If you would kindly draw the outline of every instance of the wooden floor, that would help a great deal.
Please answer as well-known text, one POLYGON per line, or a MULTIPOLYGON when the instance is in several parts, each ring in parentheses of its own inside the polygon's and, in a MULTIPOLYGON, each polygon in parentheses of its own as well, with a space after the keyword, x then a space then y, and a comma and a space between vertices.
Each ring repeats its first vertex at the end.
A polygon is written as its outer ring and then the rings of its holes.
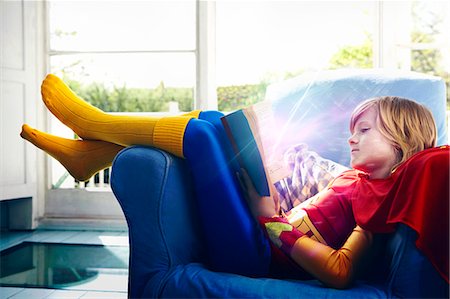
MULTIPOLYGON (((76 244, 101 245, 108 246, 128 246, 128 232, 124 231, 83 231, 41 230, 37 230, 32 232, 0 232, 0 251, 24 242, 53 243, 76 244)), ((12 298, 16 299, 23 298, 31 298, 35 299, 46 298, 112 298, 127 298, 126 284, 119 286, 111 282, 115 289, 108 289, 108 287, 102 287, 102 289, 88 289, 84 290, 80 289, 74 290, 12 287, 0 287, 0 299, 12 298)))

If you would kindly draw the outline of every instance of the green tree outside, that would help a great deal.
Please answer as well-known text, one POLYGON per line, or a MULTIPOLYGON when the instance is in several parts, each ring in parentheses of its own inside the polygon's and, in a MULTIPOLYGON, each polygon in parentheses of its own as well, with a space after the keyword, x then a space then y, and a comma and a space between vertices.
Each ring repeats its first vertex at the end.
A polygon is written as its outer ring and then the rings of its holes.
MULTIPOLYGON (((442 15, 432 11, 427 10, 426 4, 418 2, 414 2, 412 9, 415 27, 411 34, 411 42, 416 43, 431 44, 436 42, 436 37, 440 32, 445 23, 442 15)), ((450 110, 450 73, 444 69, 442 62, 443 58, 440 50, 431 48, 433 49, 428 49, 412 50, 411 55, 411 70, 441 77, 445 81, 447 94, 447 110, 450 110)))
POLYGON ((114 86, 108 89, 103 83, 95 82, 85 85, 78 82, 67 77, 63 77, 63 80, 68 83, 69 87, 82 98, 97 107, 107 112, 155 112, 168 111, 169 104, 172 100, 178 102, 180 111, 191 111, 193 107, 193 88, 180 88, 164 87, 163 81, 156 87, 152 89, 140 88, 130 88, 125 86, 114 86))
POLYGON ((372 41, 370 36, 368 34, 367 38, 362 45, 351 45, 341 48, 338 52, 334 54, 330 60, 329 65, 329 69, 350 68, 373 68, 373 56, 372 41))

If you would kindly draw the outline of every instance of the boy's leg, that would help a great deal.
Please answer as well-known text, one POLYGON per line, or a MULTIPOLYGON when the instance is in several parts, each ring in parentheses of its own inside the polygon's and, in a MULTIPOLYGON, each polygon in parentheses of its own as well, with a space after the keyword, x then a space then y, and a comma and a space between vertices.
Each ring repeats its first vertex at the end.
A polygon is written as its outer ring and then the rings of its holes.
POLYGON ((33 129, 27 125, 23 126, 21 136, 49 154, 61 162, 73 177, 81 181, 87 180, 94 174, 102 169, 110 166, 116 154, 125 146, 136 144, 155 146, 183 158, 183 141, 184 131, 189 120, 198 116, 201 111, 194 111, 177 116, 159 117, 114 115, 106 113, 81 99, 60 79, 53 75, 48 75, 42 85, 42 94, 44 102, 52 113, 81 137, 87 140, 75 140, 62 138, 33 129))
MULTIPOLYGON (((25 124, 22 127, 21 137, 27 140, 53 157, 61 163, 76 180, 83 181, 88 180, 90 177, 99 171, 110 166, 117 153, 125 147, 114 143, 98 140, 76 140, 63 138, 34 129, 25 124)), ((177 127, 172 127, 173 123, 179 123, 180 119, 187 122, 194 115, 199 113, 195 110, 192 115, 189 113, 178 116, 161 118, 154 131, 154 136, 151 145, 162 149, 183 158, 182 148, 184 131, 177 127)), ((130 121, 134 120, 134 117, 129 117, 130 121)), ((142 144, 146 144, 145 139, 143 139, 142 144)))
POLYGON ((80 181, 86 181, 96 173, 101 170, 110 166, 115 156, 123 147, 115 144, 102 141, 86 140, 77 140, 62 138, 36 130, 27 125, 23 125, 21 134, 21 137, 29 141, 39 148, 43 150, 56 159, 63 165, 74 178, 80 181))
POLYGON ((146 145, 155 146, 166 150, 178 156, 182 156, 183 151, 182 147, 184 131, 190 119, 198 117, 199 111, 195 111, 179 116, 161 117, 114 115, 106 113, 99 109, 91 105, 79 97, 60 79, 53 75, 48 75, 43 82, 41 89, 43 100, 50 111, 60 120, 75 132, 79 136, 84 139, 91 140, 101 140, 125 146, 134 145, 146 145))
POLYGON ((215 129, 216 129, 218 138, 222 145, 222 148, 229 162, 230 167, 232 168, 234 172, 239 171, 240 167, 237 161, 236 156, 229 139, 227 136, 225 129, 222 123, 221 118, 225 115, 223 113, 218 111, 209 110, 207 111, 201 111, 198 117, 200 119, 207 121, 212 124, 215 129))
POLYGON ((234 170, 235 161, 229 156, 230 146, 223 142, 224 138, 220 125, 217 121, 220 115, 215 112, 202 112, 199 119, 192 119, 187 126, 184 138, 184 153, 194 177, 195 188, 207 244, 210 263, 215 270, 257 276, 267 274, 270 261, 269 245, 258 225, 251 215, 239 186, 234 170), (212 119, 209 117, 215 114, 212 119))

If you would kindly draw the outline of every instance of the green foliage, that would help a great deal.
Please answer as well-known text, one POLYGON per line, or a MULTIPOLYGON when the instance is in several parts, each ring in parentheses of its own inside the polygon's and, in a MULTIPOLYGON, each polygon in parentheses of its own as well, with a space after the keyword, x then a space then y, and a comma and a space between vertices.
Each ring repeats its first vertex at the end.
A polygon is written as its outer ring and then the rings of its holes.
POLYGON ((335 54, 334 54, 330 60, 329 67, 331 69, 335 69, 347 67, 352 68, 373 68, 373 57, 372 42, 369 36, 362 45, 350 46, 346 46, 342 48, 335 54))
POLYGON ((218 103, 218 109, 221 111, 230 111, 235 110, 251 105, 264 99, 267 83, 259 83, 261 84, 249 85, 230 86, 222 87, 218 87, 217 91, 218 103))
MULTIPOLYGON (((411 53, 411 70, 441 77, 445 81, 447 93, 447 110, 450 110, 450 73, 446 71, 441 62, 443 58, 441 53, 438 49, 432 48, 430 49, 413 50, 411 53)), ((426 44, 435 42, 435 37, 440 34, 441 28, 445 22, 442 17, 432 12, 427 12, 424 3, 414 2, 413 9, 413 16, 416 20, 414 29, 411 35, 411 40, 416 43, 422 43, 426 44), (422 17, 420 16, 428 16, 428 18, 422 17), (430 13, 433 17, 429 17, 430 13), (423 14, 424 11, 428 13, 423 14)))
MULTIPOLYGON (((442 54, 438 49, 432 48, 431 49, 411 50, 411 70, 414 71, 441 77, 445 81, 447 92, 447 110, 450 110, 450 73, 445 70, 442 63, 442 54)), ((373 59, 372 42, 369 35, 367 39, 362 45, 356 46, 347 46, 342 48, 331 58, 329 68, 334 69, 346 67, 357 68, 369 68, 373 67, 372 62, 373 59)), ((438 18, 435 18, 431 21, 426 22, 419 20, 415 22, 421 25, 417 26, 411 34, 411 41, 418 43, 434 43, 435 37, 439 32, 439 26, 442 20, 438 18)), ((419 14, 416 10, 420 8, 415 6, 415 16, 417 19, 419 14)))
POLYGON ((445 70, 440 62, 442 58, 440 51, 436 49, 427 49, 425 50, 416 50, 412 51, 411 64, 411 70, 432 75, 441 77, 445 81, 447 94, 447 110, 450 110, 450 73, 445 70))
POLYGON ((108 88, 102 83, 94 82, 88 85, 84 85, 77 81, 66 78, 63 80, 68 83, 69 87, 82 98, 97 107, 107 112, 153 112, 168 111, 169 102, 173 101, 178 102, 180 111, 191 111, 193 108, 193 88, 166 88, 162 81, 155 89, 135 88, 129 88, 125 86, 115 86, 108 88))
MULTIPOLYGON (((168 111, 169 102, 177 102, 180 111, 191 111, 193 108, 193 89, 189 88, 178 88, 166 87, 162 81, 155 89, 133 88, 128 88, 125 86, 115 86, 108 88, 102 83, 95 82, 85 85, 67 77, 62 78, 76 94, 96 107, 107 112, 155 112, 168 111)), ((268 83, 259 83, 261 84, 220 87, 217 90, 219 111, 231 111, 245 107, 260 101, 264 99, 265 91, 268 83)))

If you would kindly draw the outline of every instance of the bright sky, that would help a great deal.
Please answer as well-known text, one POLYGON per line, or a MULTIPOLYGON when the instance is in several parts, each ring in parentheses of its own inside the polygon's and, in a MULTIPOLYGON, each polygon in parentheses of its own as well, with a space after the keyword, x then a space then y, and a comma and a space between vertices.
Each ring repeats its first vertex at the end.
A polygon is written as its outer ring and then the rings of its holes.
POLYGON ((307 68, 319 69, 327 66, 331 55, 337 51, 340 46, 362 44, 366 37, 366 33, 372 32, 374 24, 373 14, 375 6, 374 2, 364 1, 343 2, 339 1, 280 1, 260 1, 228 2, 222 1, 217 4, 217 57, 217 66, 219 73, 218 82, 244 81, 249 78, 258 81, 264 74, 292 72, 307 68))
MULTIPOLYGON (((375 24, 375 1, 252 1, 218 1, 216 5, 216 44, 217 82, 219 86, 237 84, 256 83, 270 74, 283 74, 288 71, 295 72, 299 70, 325 68, 331 56, 341 47, 348 45, 358 45, 364 42, 367 34, 373 32, 375 24)), ((51 31, 59 29, 66 33, 76 32, 76 35, 64 35, 63 38, 52 39, 52 47, 57 50, 162 50, 166 49, 191 50, 195 49, 195 4, 190 1, 56 1, 51 10, 51 31)), ((84 56, 88 68, 73 68, 76 74, 88 74, 87 80, 107 78, 116 82, 127 82, 127 86, 153 87, 163 80, 167 86, 192 86, 195 82, 194 72, 195 66, 195 58, 192 52, 185 53, 149 55, 138 53, 132 55, 84 56)), ((78 61, 81 56, 75 55, 54 57, 52 65, 67 65, 78 61)))

